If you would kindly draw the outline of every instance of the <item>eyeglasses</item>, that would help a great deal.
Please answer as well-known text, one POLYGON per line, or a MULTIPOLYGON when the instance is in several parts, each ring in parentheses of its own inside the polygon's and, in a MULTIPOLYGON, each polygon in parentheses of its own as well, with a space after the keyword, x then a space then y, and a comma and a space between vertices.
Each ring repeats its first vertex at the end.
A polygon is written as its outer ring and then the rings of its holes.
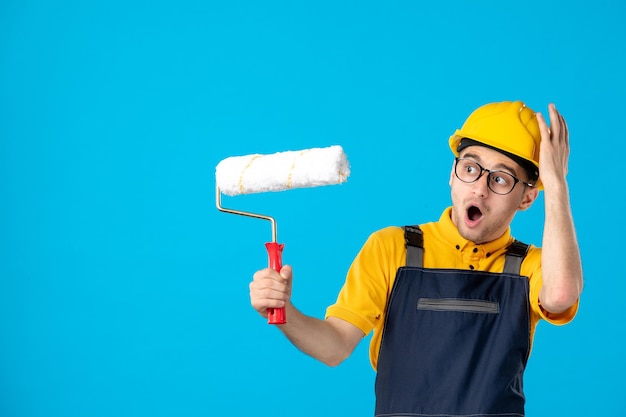
POLYGON ((503 195, 510 194, 518 182, 530 187, 534 187, 534 185, 520 180, 511 174, 503 171, 495 170, 489 170, 484 168, 479 164, 471 160, 463 158, 455 158, 455 174, 458 179, 466 183, 471 183, 475 182, 482 176, 484 172, 488 172, 487 181, 487 185, 490 190, 496 194, 503 195))

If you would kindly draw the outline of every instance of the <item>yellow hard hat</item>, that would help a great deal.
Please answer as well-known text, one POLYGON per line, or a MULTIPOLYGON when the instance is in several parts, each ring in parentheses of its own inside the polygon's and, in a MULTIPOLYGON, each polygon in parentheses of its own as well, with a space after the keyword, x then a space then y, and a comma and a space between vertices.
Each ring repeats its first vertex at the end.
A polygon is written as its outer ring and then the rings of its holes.
MULTIPOLYGON (((486 104, 473 111, 462 126, 449 138, 449 146, 457 158, 459 154, 459 144, 462 139, 466 138, 495 149, 504 153, 521 163, 525 168, 529 166, 538 172, 539 164, 539 155, 541 136, 535 112, 520 101, 506 101, 486 104)), ((541 182, 537 181, 536 187, 542 189, 541 182)))

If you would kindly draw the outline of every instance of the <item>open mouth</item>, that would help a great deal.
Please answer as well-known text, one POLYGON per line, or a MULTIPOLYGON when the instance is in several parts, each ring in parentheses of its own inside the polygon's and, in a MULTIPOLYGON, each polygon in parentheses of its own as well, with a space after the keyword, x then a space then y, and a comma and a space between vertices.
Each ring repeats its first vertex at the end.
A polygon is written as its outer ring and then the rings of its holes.
POLYGON ((479 220, 482 216, 482 212, 481 211, 478 207, 474 206, 470 206, 467 211, 468 219, 471 221, 475 221, 479 220))

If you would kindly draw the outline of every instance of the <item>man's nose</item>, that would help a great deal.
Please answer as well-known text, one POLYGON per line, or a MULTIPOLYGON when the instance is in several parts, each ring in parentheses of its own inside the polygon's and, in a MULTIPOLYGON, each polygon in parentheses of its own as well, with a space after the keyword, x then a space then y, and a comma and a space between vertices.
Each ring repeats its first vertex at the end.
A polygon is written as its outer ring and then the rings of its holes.
POLYGON ((474 187, 473 188, 474 193, 482 197, 486 197, 489 193, 490 189, 489 188, 489 172, 483 171, 480 177, 473 183, 474 187))

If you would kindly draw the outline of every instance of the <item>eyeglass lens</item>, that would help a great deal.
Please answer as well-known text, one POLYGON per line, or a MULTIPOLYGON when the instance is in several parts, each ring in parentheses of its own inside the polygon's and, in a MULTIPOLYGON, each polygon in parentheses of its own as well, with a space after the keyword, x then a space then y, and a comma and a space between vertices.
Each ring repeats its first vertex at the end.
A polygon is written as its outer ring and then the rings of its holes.
POLYGON ((484 172, 488 173, 487 183, 490 190, 497 194, 505 195, 511 192, 516 184, 518 180, 512 175, 503 171, 492 170, 487 170, 477 163, 467 159, 458 158, 456 162, 455 171, 456 176, 463 182, 470 183, 477 181, 481 177, 484 172))

